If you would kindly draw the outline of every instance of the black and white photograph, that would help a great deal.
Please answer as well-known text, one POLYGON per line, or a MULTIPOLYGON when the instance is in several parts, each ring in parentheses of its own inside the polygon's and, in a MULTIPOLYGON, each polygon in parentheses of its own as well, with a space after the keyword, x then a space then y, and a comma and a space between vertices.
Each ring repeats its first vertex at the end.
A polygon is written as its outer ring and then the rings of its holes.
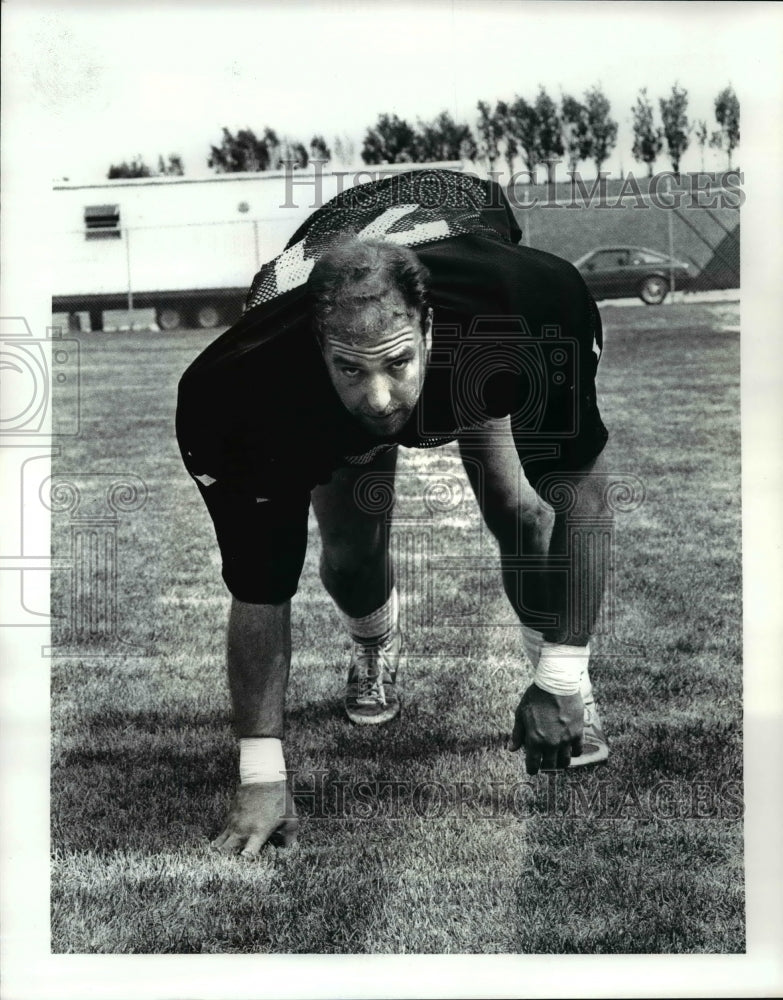
POLYGON ((782 988, 780 834, 780 452, 781 6, 770 3, 439 1, 96 4, 8 0, 3 7, 1 391, 3 703, 3 915, 8 998, 540 996, 767 996, 782 988))

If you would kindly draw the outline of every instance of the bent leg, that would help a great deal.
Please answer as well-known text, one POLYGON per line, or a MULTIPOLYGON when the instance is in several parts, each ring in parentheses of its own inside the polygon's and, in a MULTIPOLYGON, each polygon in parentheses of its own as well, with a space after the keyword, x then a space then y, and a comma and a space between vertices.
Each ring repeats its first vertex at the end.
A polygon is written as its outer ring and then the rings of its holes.
POLYGON ((311 498, 322 540, 320 571, 323 584, 341 611, 353 618, 368 616, 387 602, 395 583, 389 549, 389 542, 397 452, 395 447, 364 466, 349 466, 336 470, 330 482, 314 489, 311 498))

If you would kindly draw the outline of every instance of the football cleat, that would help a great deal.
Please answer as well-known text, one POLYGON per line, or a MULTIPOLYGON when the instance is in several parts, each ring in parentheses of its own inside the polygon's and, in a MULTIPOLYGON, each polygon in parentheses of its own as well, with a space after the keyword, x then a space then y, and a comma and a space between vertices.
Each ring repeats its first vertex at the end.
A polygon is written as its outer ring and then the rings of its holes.
POLYGON ((396 686, 396 677, 400 654, 401 640, 399 631, 395 631, 386 642, 373 644, 354 643, 344 699, 344 705, 348 718, 357 725, 385 724, 400 712, 400 701, 396 686))

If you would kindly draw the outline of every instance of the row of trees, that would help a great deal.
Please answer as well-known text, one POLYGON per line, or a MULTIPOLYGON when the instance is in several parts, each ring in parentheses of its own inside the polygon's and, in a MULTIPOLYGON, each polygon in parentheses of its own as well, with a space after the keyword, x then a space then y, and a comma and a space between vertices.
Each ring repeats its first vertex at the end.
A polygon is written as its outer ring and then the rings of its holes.
MULTIPOLYGON (((367 130, 361 156, 366 164, 417 162, 440 159, 482 159, 492 171, 498 161, 504 161, 510 176, 520 159, 531 176, 542 163, 546 167, 548 181, 553 182, 556 163, 566 157, 570 171, 577 169, 579 162, 592 161, 599 172, 617 143, 618 123, 611 116, 611 104, 599 86, 588 89, 581 100, 566 93, 558 105, 541 86, 534 102, 518 96, 512 102, 498 101, 493 108, 483 100, 477 104, 478 118, 475 138, 468 126, 454 122, 445 111, 429 124, 420 122, 416 130, 397 116, 381 115, 374 127, 367 130)), ((693 133, 701 149, 702 169, 706 144, 726 153, 731 170, 733 153, 739 143, 739 100, 729 85, 713 101, 718 129, 711 132, 703 119, 691 123, 687 116, 688 92, 675 84, 669 96, 658 100, 662 125, 657 125, 646 88, 642 88, 632 109, 634 142, 631 153, 636 161, 647 165, 650 176, 655 161, 665 147, 676 175, 693 133)))
POLYGON ((157 171, 147 165, 139 154, 130 161, 123 161, 119 164, 112 164, 109 168, 108 179, 125 178, 142 178, 156 176, 184 176, 184 166, 181 156, 171 153, 166 160, 160 154, 158 160, 157 171))
POLYGON ((691 134, 695 135, 701 154, 701 166, 704 170, 704 153, 707 146, 723 151, 728 156, 728 169, 732 169, 732 156, 740 141, 740 112, 738 98, 731 87, 724 88, 715 100, 715 118, 720 128, 711 132, 706 121, 702 119, 690 122, 687 115, 688 101, 688 92, 675 85, 669 98, 659 100, 662 126, 655 125, 653 107, 648 98, 646 88, 642 88, 633 107, 634 159, 648 166, 648 175, 652 175, 654 163, 666 143, 673 171, 678 174, 682 156, 689 146, 691 134))
MULTIPOLYGON (((447 160, 484 161, 492 171, 500 160, 512 174, 520 160, 532 178, 540 165, 546 166, 548 182, 553 182, 556 163, 566 158, 571 171, 581 162, 592 161, 599 172, 617 144, 618 122, 612 118, 610 102, 599 86, 593 86, 579 98, 566 93, 557 104, 542 86, 533 102, 518 96, 512 101, 478 102, 475 133, 466 123, 456 122, 446 110, 429 122, 418 121, 415 126, 393 114, 380 114, 375 124, 366 130, 360 152, 364 164, 437 162, 447 160)), ((740 141, 739 102, 731 86, 724 88, 713 101, 718 129, 711 131, 705 120, 688 121, 688 92, 675 84, 669 96, 658 100, 661 124, 655 122, 655 112, 645 87, 640 90, 632 110, 633 141, 632 154, 636 161, 647 165, 649 175, 665 145, 674 173, 679 174, 680 162, 694 134, 701 149, 702 170, 706 145, 725 152, 731 170, 732 156, 740 141)), ((259 136, 248 127, 234 133, 223 127, 220 145, 211 145, 207 166, 219 173, 275 170, 291 162, 295 168, 305 168, 311 159, 353 164, 356 149, 349 137, 334 137, 334 154, 322 135, 313 135, 308 145, 278 134, 267 126, 259 136)), ((135 177, 154 176, 139 156, 129 164, 112 165, 108 177, 135 177)), ((166 162, 159 156, 158 174, 184 174, 181 157, 171 154, 166 162)))
POLYGON ((301 142, 284 137, 280 138, 273 129, 266 127, 262 135, 258 137, 250 128, 240 129, 235 135, 224 126, 220 146, 212 145, 207 165, 219 173, 244 171, 251 172, 280 169, 287 163, 292 163, 295 168, 306 168, 310 159, 331 160, 331 152, 322 135, 313 135, 308 148, 301 142))

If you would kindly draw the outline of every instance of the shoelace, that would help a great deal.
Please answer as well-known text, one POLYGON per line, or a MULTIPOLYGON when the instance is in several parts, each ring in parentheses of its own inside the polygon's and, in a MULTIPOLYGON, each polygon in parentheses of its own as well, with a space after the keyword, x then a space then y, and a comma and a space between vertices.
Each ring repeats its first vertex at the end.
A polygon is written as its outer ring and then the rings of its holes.
POLYGON ((357 678, 358 698, 376 700, 382 705, 386 705, 386 700, 383 682, 385 670, 391 673, 391 665, 388 658, 388 651, 391 641, 381 645, 368 646, 359 643, 355 643, 355 660, 357 668, 357 678))

